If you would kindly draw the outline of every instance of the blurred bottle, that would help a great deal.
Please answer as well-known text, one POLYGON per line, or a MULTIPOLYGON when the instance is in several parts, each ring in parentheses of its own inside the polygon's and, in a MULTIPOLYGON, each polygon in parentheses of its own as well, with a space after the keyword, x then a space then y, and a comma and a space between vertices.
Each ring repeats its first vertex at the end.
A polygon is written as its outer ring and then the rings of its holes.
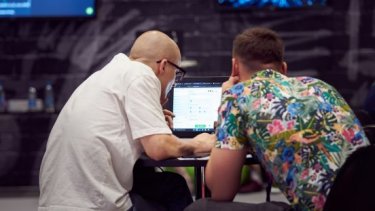
POLYGON ((51 113, 55 112, 54 96, 53 89, 52 85, 50 81, 48 81, 45 88, 45 93, 44 106, 45 112, 51 113))
POLYGON ((5 112, 6 110, 6 102, 5 91, 1 83, 0 85, 0 112, 5 112))
POLYGON ((29 86, 28 101, 28 110, 29 112, 33 112, 37 111, 37 97, 36 88, 31 86, 30 88, 29 86))

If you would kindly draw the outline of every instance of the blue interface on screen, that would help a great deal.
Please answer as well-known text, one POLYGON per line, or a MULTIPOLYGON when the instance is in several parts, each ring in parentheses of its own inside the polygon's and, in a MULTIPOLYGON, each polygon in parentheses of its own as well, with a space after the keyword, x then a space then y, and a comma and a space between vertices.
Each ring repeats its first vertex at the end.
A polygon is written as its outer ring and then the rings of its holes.
POLYGON ((90 17, 95 15, 95 0, 0 0, 0 17, 63 17, 90 17))
POLYGON ((283 8, 298 8, 303 7, 318 6, 322 6, 326 5, 326 0, 217 0, 218 4, 220 5, 229 7, 234 8, 264 8, 268 7, 283 8))

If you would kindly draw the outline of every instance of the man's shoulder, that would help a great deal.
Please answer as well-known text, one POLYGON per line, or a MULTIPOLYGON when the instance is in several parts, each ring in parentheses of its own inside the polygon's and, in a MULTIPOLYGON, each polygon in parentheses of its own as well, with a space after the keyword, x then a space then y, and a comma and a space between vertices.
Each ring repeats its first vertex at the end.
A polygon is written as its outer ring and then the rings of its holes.
POLYGON ((139 75, 150 75, 154 74, 153 70, 147 65, 143 63, 138 61, 132 60, 125 54, 121 53, 117 53, 113 58, 108 64, 108 65, 112 66, 114 65, 118 67, 123 70, 130 70, 128 71, 124 71, 128 73, 126 74, 139 75))
POLYGON ((272 69, 264 69, 266 70, 259 71, 254 74, 249 81, 250 83, 252 82, 253 83, 259 81, 269 81, 273 83, 278 83, 288 81, 296 81, 301 83, 304 84, 319 83, 328 85, 327 83, 317 78, 315 78, 311 76, 289 76, 272 69))
POLYGON ((320 79, 312 77, 313 76, 298 76, 294 77, 287 77, 291 80, 293 80, 297 81, 302 84, 307 85, 316 85, 331 86, 331 85, 324 81, 320 79))
POLYGON ((255 84, 260 84, 266 87, 278 87, 282 86, 285 88, 290 88, 289 91, 302 90, 306 90, 312 87, 330 91, 337 92, 333 86, 326 82, 320 79, 309 76, 288 76, 271 69, 267 69, 259 72, 255 75, 248 81, 248 85, 252 85, 253 88, 255 84))

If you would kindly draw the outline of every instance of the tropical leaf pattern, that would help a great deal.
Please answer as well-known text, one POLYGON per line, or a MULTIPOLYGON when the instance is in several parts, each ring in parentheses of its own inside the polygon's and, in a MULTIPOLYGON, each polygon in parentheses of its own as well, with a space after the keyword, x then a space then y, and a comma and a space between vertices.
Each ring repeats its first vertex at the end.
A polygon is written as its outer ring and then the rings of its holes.
POLYGON ((219 114, 218 126, 216 132, 217 140, 216 147, 234 150, 249 146, 265 167, 273 176, 276 183, 296 210, 322 210, 326 199, 338 170, 344 162, 348 155, 358 148, 369 144, 360 123, 346 102, 334 88, 321 80, 309 77, 287 77, 273 70, 263 70, 255 74, 250 80, 237 84, 223 93, 219 114))

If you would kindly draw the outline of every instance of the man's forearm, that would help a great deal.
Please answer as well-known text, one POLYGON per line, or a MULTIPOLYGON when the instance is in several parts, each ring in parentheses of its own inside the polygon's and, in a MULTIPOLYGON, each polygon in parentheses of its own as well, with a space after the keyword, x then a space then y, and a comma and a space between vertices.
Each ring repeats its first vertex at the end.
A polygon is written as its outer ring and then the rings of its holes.
POLYGON ((194 152, 195 148, 194 144, 188 142, 184 142, 180 140, 175 136, 171 135, 156 135, 146 138, 142 138, 141 141, 144 147, 146 154, 151 158, 155 160, 161 160, 169 158, 173 158, 191 154, 195 153, 194 152))
POLYGON ((198 144, 193 141, 183 141, 178 138, 179 137, 173 136, 172 135, 173 138, 168 140, 165 144, 166 146, 165 150, 167 151, 166 154, 170 153, 171 157, 179 157, 194 154, 198 146, 196 145, 198 144))
POLYGON ((210 152, 214 144, 214 140, 212 135, 208 134, 201 134, 197 136, 192 140, 187 141, 183 141, 175 137, 177 136, 164 134, 165 135, 154 135, 141 138, 141 142, 144 148, 147 155, 151 158, 155 160, 161 160, 169 158, 173 158, 182 156, 191 155, 197 153, 201 153, 210 152))
POLYGON ((239 150, 235 150, 221 149, 214 148, 211 153, 210 159, 206 167, 205 175, 206 179, 206 183, 211 191, 211 195, 213 200, 222 201, 232 201, 240 185, 241 169, 244 163, 244 159, 246 155, 246 149, 239 150), (220 176, 218 176, 218 172, 220 172, 220 176))

